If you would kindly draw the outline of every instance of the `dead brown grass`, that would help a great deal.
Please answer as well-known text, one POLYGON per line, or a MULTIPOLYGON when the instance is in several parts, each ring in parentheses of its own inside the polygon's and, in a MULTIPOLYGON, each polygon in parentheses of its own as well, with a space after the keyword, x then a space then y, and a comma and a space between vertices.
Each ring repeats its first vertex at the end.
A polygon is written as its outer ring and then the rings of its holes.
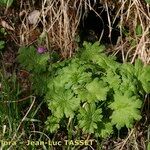
POLYGON ((45 11, 43 7, 43 12, 45 12, 47 14, 42 16, 48 16, 48 22, 47 20, 46 30, 48 33, 49 39, 52 49, 61 50, 62 58, 71 57, 73 52, 77 47, 77 45, 75 39, 78 33, 78 27, 82 17, 83 13, 86 13, 86 12, 89 6, 90 7, 91 6, 89 1, 79 0, 59 0, 57 1, 47 0, 45 4, 47 4, 45 11), (86 11, 84 12, 83 11, 83 7, 86 11))
MULTIPOLYGON (((25 1, 21 0, 20 5, 20 17, 22 22, 19 28, 18 35, 20 39, 19 44, 22 45, 29 45, 33 43, 38 39, 41 34, 46 33, 46 39, 43 44, 50 50, 58 50, 61 54, 63 58, 71 57, 77 47, 76 37, 79 32, 78 28, 81 21, 82 22, 83 17, 87 15, 89 10, 94 10, 97 16, 101 17, 94 9, 94 8, 89 0, 42 0, 41 5, 37 6, 33 4, 31 0, 25 1), (39 19, 37 23, 33 25, 29 24, 28 15, 35 10, 40 10, 40 15, 39 19), (39 27, 39 23, 42 23, 42 27, 39 27)), ((94 0, 95 4, 99 2, 103 5, 104 8, 107 12, 109 31, 109 37, 110 37, 114 22, 118 18, 120 18, 120 21, 118 25, 121 34, 116 45, 112 47, 112 51, 116 54, 117 53, 121 53, 123 62, 130 60, 132 64, 137 57, 141 58, 145 64, 150 64, 150 42, 149 33, 150 27, 149 23, 150 19, 149 7, 144 0, 124 0, 120 1, 104 0, 94 0), (142 34, 137 36, 136 29, 137 26, 140 26, 142 30, 142 34), (115 10, 115 15, 112 16, 109 10, 115 10), (110 20, 113 18, 113 21, 110 20)))
MULTIPOLYGON (((118 17, 120 17, 120 21, 119 26, 121 35, 117 44, 114 50, 116 49, 117 52, 121 51, 122 55, 123 62, 127 61, 130 58, 132 64, 134 62, 135 58, 140 57, 145 64, 146 64, 150 63, 150 52, 149 54, 150 42, 149 33, 150 27, 149 22, 150 18, 149 7, 146 3, 145 1, 141 0, 142 1, 136 0, 123 0, 115 4, 116 12, 116 16, 114 19, 114 20, 118 17), (140 26, 142 29, 142 33, 141 35, 137 35, 136 30, 137 26, 140 26), (124 32, 124 28, 126 28, 127 35, 123 36, 124 32)), ((104 3, 105 7, 109 6, 110 4, 106 2, 104 3)), ((111 29, 111 25, 109 28, 111 29)))
POLYGON ((114 145, 114 150, 146 150, 146 146, 145 139, 143 135, 143 133, 141 129, 139 130, 138 131, 137 127, 133 128, 133 129, 128 131, 128 136, 124 139, 120 139, 120 142, 116 142, 115 147, 114 145))
POLYGON ((89 1, 79 0, 60 0, 56 1, 50 0, 43 0, 41 6, 40 11, 40 15, 41 13, 39 20, 36 24, 32 25, 29 24, 28 15, 35 9, 32 5, 31 7, 31 2, 26 2, 26 6, 23 1, 21 1, 20 16, 24 16, 22 20, 22 23, 20 29, 20 44, 23 45, 28 45, 33 43, 38 37, 39 36, 38 23, 41 22, 43 26, 42 30, 44 30, 40 33, 46 33, 46 43, 45 43, 48 49, 60 50, 61 53, 63 58, 66 58, 72 56, 73 51, 77 48, 77 43, 76 45, 75 39, 77 34, 78 26, 80 22, 81 18, 81 15, 83 15, 83 6, 85 11, 87 10, 90 5, 89 1))

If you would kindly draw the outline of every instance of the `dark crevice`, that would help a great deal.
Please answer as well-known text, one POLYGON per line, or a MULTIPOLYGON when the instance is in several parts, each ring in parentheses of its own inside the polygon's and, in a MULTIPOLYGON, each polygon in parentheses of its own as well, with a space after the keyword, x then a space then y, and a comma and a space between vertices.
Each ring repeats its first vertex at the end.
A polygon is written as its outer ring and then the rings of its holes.
MULTIPOLYGON (((80 29, 80 35, 81 43, 84 41, 92 42, 93 43, 96 41, 100 41, 100 43, 105 44, 111 44, 115 45, 119 36, 120 36, 120 31, 118 27, 117 26, 120 20, 119 18, 116 19, 112 26, 112 29, 111 36, 109 36, 110 32, 109 31, 109 23, 108 19, 107 12, 103 6, 103 5, 102 5, 98 3, 94 5, 93 10, 90 10, 82 20, 80 24, 79 31, 80 29)), ((115 16, 115 11, 110 9, 109 8, 109 12, 111 24, 112 24, 114 16, 115 16)))

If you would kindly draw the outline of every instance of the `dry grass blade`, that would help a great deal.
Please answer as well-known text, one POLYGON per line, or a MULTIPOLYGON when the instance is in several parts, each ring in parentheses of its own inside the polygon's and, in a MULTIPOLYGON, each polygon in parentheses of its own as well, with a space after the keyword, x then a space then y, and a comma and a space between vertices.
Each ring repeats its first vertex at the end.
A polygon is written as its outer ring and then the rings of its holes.
POLYGON ((46 31, 48 32, 51 46, 55 49, 61 50, 61 53, 64 58, 69 57, 72 55, 73 51, 76 47, 75 38, 77 30, 81 17, 82 8, 83 2, 82 0, 77 1, 73 1, 67 0, 58 1, 52 2, 54 1, 47 0, 48 5, 46 9, 47 14, 48 18, 48 25, 46 31))
MULTIPOLYGON (((31 110, 34 105, 36 98, 34 96, 30 96, 30 98, 33 98, 33 100, 28 110, 25 115, 22 119, 19 125, 18 126, 17 130, 16 131, 11 140, 12 142, 16 137, 18 132, 22 124, 31 110)), ((11 149, 11 148, 12 147, 8 148, 11 149)), ((27 96, 27 98, 28 98, 28 97, 27 96)))
MULTIPOLYGON (((91 3, 90 0, 60 0, 56 1, 48 0, 43 0, 41 4, 40 13, 41 14, 39 20, 36 24, 31 26, 29 23, 28 18, 29 14, 35 10, 31 9, 30 2, 28 3, 29 5, 28 7, 24 6, 24 7, 23 6, 23 0, 21 4, 21 8, 23 7, 24 8, 24 17, 23 16, 20 32, 20 43, 23 45, 29 45, 33 43, 38 37, 37 35, 36 38, 32 38, 34 33, 39 31, 37 31, 39 21, 42 25, 42 32, 46 32, 48 36, 48 41, 46 45, 49 50, 49 47, 54 50, 59 50, 63 58, 71 57, 77 47, 76 39, 75 39, 78 34, 78 29, 79 25, 82 20, 83 17, 86 16, 87 12, 92 9, 91 3)), ((38 35, 41 33, 37 34, 38 35)))
MULTIPOLYGON (((138 57, 142 59, 145 64, 147 64, 150 62, 149 47, 150 49, 149 36, 149 29, 150 29, 149 25, 149 21, 150 17, 148 11, 149 13, 149 8, 145 6, 147 5, 145 1, 141 0, 143 1, 135 0, 136 1, 131 0, 129 1, 125 0, 121 2, 117 2, 116 6, 115 4, 116 10, 116 15, 112 24, 113 24, 118 16, 120 19, 119 27, 120 29, 120 33, 121 39, 114 48, 114 50, 118 51, 120 48, 120 50, 122 54, 122 58, 123 62, 130 58, 131 62, 132 64, 137 56, 138 57), (138 26, 140 26, 142 31, 141 35, 138 35, 137 31, 136 31, 138 26), (132 44, 135 43, 134 45, 132 44)), ((105 6, 110 7, 110 5, 106 0, 105 2, 105 6)))

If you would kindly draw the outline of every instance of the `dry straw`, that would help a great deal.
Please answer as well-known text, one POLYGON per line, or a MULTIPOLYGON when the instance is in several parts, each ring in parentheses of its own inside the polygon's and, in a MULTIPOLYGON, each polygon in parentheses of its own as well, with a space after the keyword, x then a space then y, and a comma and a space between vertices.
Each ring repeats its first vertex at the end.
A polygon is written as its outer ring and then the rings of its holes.
POLYGON ((22 24, 20 30, 20 44, 31 44, 36 41, 36 40, 40 35, 43 32, 47 33, 46 43, 45 43, 48 49, 58 50, 61 54, 63 58, 67 58, 72 56, 74 52, 77 47, 76 38, 79 32, 79 25, 83 20, 84 17, 88 15, 88 10, 93 10, 98 17, 101 16, 94 10, 94 6, 98 3, 102 4, 103 7, 107 13, 109 32, 109 37, 111 36, 111 32, 116 19, 120 17, 120 22, 118 23, 118 27, 120 31, 120 36, 116 45, 114 45, 111 49, 115 54, 119 52, 122 54, 122 58, 123 62, 129 60, 133 63, 136 57, 140 57, 146 64, 150 62, 150 50, 149 28, 150 28, 149 23, 150 19, 149 6, 144 0, 121 0, 117 1, 109 0, 43 0, 38 8, 34 5, 33 3, 31 7, 31 2, 27 1, 25 2, 21 1, 21 11, 23 9, 25 18, 22 19, 22 24), (30 26, 27 18, 30 12, 34 11, 36 9, 39 9, 41 15, 38 21, 34 26, 30 26), (142 31, 142 35, 137 35, 136 30, 137 26, 140 26, 142 31), (39 31, 38 26, 39 22, 43 23, 42 24, 42 30, 39 31), (109 10, 112 10, 116 13, 112 15, 109 10), (22 4, 26 3, 26 5, 22 4))
POLYGON ((46 15, 48 18, 48 23, 46 27, 49 37, 49 40, 51 44, 52 48, 61 50, 61 53, 64 58, 72 56, 73 51, 77 48, 77 44, 76 43, 75 38, 78 32, 78 27, 82 17, 85 12, 83 12, 83 8, 85 11, 90 6, 90 2, 89 1, 79 0, 60 0, 56 1, 48 0, 46 1, 47 7, 44 8, 46 13, 46 15))
POLYGON ((81 21, 88 11, 89 8, 92 8, 91 4, 89 0, 85 1, 86 0, 43 0, 41 3, 40 13, 40 17, 37 23, 33 25, 30 25, 28 17, 30 13, 36 9, 30 1, 29 1, 25 3, 21 0, 20 11, 20 16, 22 23, 21 27, 20 28, 20 44, 23 45, 29 45, 35 42, 38 37, 42 32, 46 33, 47 39, 46 37, 46 42, 47 48, 55 50, 59 50, 63 58, 71 57, 75 49, 77 48, 76 37, 78 34, 78 27, 81 21), (42 30, 39 34, 38 26, 39 22, 42 23, 42 30))

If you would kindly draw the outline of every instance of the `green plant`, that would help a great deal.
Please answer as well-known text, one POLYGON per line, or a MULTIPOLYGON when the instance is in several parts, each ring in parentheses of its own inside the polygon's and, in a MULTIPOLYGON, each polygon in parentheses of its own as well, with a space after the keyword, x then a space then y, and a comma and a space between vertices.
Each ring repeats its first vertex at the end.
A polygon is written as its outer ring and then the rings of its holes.
POLYGON ((3 72, 3 70, 0 70, 0 106, 0 133, 1 131, 0 138, 4 140, 6 140, 4 139, 10 140, 13 135, 16 131, 21 119, 20 108, 20 104, 18 104, 19 96, 21 92, 21 90, 17 81, 16 75, 14 74, 10 75, 12 76, 10 77, 3 72))
POLYGON ((137 24, 135 31, 137 36, 141 36, 143 34, 142 27, 140 24, 137 24))
POLYGON ((33 83, 33 88, 37 94, 41 95, 45 93, 47 88, 47 79, 50 73, 47 71, 48 67, 48 62, 50 58, 49 54, 47 53, 41 54, 36 50, 34 46, 29 46, 31 47, 23 47, 19 49, 19 54, 17 58, 21 65, 21 66, 25 68, 29 71, 33 73, 31 76, 30 76, 33 83))
POLYGON ((147 150, 150 150, 150 142, 149 143, 148 141, 147 150))
POLYGON ((5 28, 0 28, 0 34, 5 35, 3 36, 7 35, 7 32, 5 28))
POLYGON ((0 5, 5 5, 3 6, 10 7, 12 5, 13 1, 14 0, 1 0, 0 3, 0 5))
MULTIPOLYGON (((36 114, 38 114, 40 109, 43 103, 42 101, 39 105, 38 103, 35 104, 34 96, 31 95, 27 96, 25 94, 21 87, 19 81, 18 83, 18 78, 14 71, 11 75, 11 76, 7 74, 4 68, 1 68, 0 73, 0 139, 5 142, 1 142, 0 149, 17 149, 15 148, 24 149, 23 146, 27 144, 20 144, 21 142, 25 143, 26 139, 32 138, 29 136, 28 138, 28 135, 32 135, 31 129, 31 125, 36 124, 40 129, 42 123, 39 119, 39 115, 36 114), (20 143, 18 144, 6 144, 6 141, 13 143, 20 143), (14 141, 16 142, 11 142, 14 141)), ((43 135, 39 136, 42 137, 42 136, 43 135)))
MULTIPOLYGON (((5 42, 3 38, 1 39, 3 40, 0 39, 0 51, 2 51, 3 50, 5 46, 5 42)), ((7 31, 6 33, 5 28, 0 28, 0 38, 1 36, 3 37, 8 34, 7 33, 7 31)))
POLYGON ((148 4, 150 4, 150 0, 146 0, 144 1, 148 4))
POLYGON ((0 50, 2 50, 5 46, 5 41, 0 40, 0 50))
POLYGON ((94 134, 95 136, 104 138, 110 135, 113 131, 114 125, 118 130, 125 126, 130 129, 134 124, 134 122, 141 119, 140 109, 142 105, 142 100, 145 94, 150 92, 150 79, 148 78, 150 75, 150 66, 144 66, 142 62, 138 59, 136 61, 134 65, 127 63, 122 64, 117 62, 113 56, 107 56, 104 52, 104 47, 97 42, 93 44, 85 42, 83 46, 79 51, 79 53, 70 59, 61 62, 57 62, 50 65, 48 63, 48 54, 36 54, 35 48, 31 47, 23 49, 20 49, 18 58, 21 64, 28 70, 32 72, 32 74, 37 74, 42 77, 33 84, 34 89, 40 93, 41 88, 44 89, 42 93, 46 101, 51 114, 46 121, 47 128, 50 132, 54 132, 65 125, 61 122, 66 122, 66 128, 71 127, 77 135, 81 128, 83 134, 84 133, 89 135, 94 134), (46 73, 46 77, 42 76, 46 73), (40 84, 43 80, 43 85, 40 84), (40 85, 42 86, 34 86, 35 85, 40 85))

